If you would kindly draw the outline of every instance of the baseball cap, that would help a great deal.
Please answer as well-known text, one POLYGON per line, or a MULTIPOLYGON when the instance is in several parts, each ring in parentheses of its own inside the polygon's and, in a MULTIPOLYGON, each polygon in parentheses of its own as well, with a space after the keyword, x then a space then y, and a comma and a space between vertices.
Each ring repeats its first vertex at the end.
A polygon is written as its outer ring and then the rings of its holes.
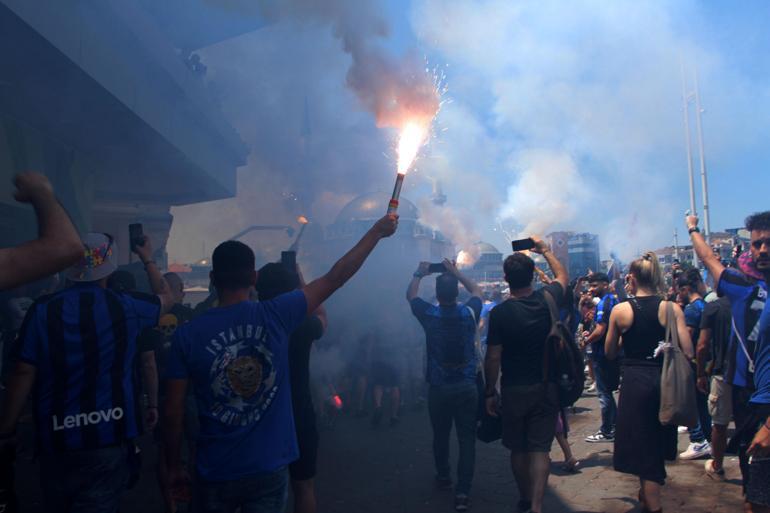
POLYGON ((101 280, 114 272, 117 268, 117 247, 112 236, 105 233, 88 233, 83 237, 82 242, 84 246, 84 251, 81 260, 67 271, 67 277, 70 281, 79 282, 89 282, 101 280))

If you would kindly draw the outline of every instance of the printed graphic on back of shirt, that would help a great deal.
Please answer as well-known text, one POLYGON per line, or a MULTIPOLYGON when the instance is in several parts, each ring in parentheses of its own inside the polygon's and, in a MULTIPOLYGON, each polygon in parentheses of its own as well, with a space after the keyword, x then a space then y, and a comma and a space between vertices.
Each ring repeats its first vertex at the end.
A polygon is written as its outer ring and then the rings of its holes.
POLYGON ((224 332, 220 332, 217 337, 208 343, 206 349, 215 356, 210 369, 210 380, 213 399, 210 412, 212 416, 224 424, 232 426, 246 426, 259 422, 271 405, 278 390, 273 355, 266 344, 268 333, 261 327, 248 324, 235 326, 224 332))

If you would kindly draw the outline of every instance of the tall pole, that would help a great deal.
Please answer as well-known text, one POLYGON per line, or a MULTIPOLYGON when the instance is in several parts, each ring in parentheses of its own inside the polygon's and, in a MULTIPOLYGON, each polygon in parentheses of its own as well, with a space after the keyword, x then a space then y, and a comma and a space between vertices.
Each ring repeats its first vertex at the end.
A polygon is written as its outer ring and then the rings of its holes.
POLYGON ((702 110, 700 100, 697 67, 694 74, 695 81, 695 96, 696 118, 696 123, 699 151, 700 169, 702 190, 704 229, 704 236, 709 243, 710 241, 710 215, 708 195, 708 190, 707 175, 704 152, 704 148, 702 130, 702 122, 701 118, 702 110))
MULTIPOLYGON (((681 67, 682 79, 682 96, 685 134, 687 155, 687 159, 689 179, 690 211, 692 215, 697 215, 697 211, 695 201, 695 191, 693 165, 689 121, 689 105, 685 74, 684 64, 682 63, 681 67)), ((698 267, 698 258, 693 250, 693 266, 698 267)))
POLYGON ((674 228, 674 234, 673 232, 674 240, 674 257, 675 259, 679 260, 679 248, 678 233, 676 228, 674 228))

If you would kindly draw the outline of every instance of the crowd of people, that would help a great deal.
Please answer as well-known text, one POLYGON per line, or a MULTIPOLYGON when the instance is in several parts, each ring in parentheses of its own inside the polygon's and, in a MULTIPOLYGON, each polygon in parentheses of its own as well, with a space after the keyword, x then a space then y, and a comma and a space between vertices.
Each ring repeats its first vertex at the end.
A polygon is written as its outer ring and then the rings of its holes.
POLYGON ((564 453, 564 470, 575 471, 580 465, 568 442, 570 408, 579 396, 595 393, 602 421, 586 443, 612 445, 614 470, 639 477, 638 501, 645 512, 661 512, 667 460, 704 458, 704 472, 716 481, 725 479, 724 454, 738 454, 745 495, 744 511, 770 512, 770 315, 766 285, 770 272, 770 211, 752 215, 745 222, 752 239, 749 251, 723 263, 700 233, 696 216, 686 218, 693 246, 706 272, 679 264, 667 275, 651 251, 632 261, 620 279, 599 271, 571 279, 546 242, 533 235, 531 253, 515 252, 503 261, 505 286, 484 291, 448 259, 438 267, 421 261, 406 288, 408 307, 424 335, 405 368, 375 330, 359 334, 341 375, 315 374, 310 355, 330 324, 323 304, 357 272, 380 241, 397 231, 398 215, 385 215, 323 276, 306 284, 298 264, 270 263, 257 270, 254 252, 240 241, 223 241, 212 254, 212 296, 194 309, 184 304, 184 281, 175 273, 161 274, 150 239, 143 236, 128 248, 139 257, 152 293, 138 292, 135 276, 118 268, 119 248, 110 234, 90 233, 80 236, 43 175, 26 172, 15 177, 16 200, 33 204, 39 224, 39 238, 17 247, 0 249, 0 291, 24 291, 8 297, 2 333, 3 402, 0 417, 0 503, 6 512, 23 511, 13 491, 18 419, 31 403, 45 509, 58 512, 117 512, 124 491, 136 483, 141 467, 136 440, 151 431, 158 446, 157 476, 166 511, 174 513, 185 502, 204 512, 276 513, 284 511, 291 489, 296 513, 314 513, 319 431, 317 413, 328 421, 346 404, 353 415, 398 429, 404 402, 427 403, 437 488, 453 491, 456 511, 470 509, 478 441, 502 440, 519 493, 515 511, 542 513, 554 439, 564 453), (662 398, 671 390, 670 365, 678 356, 687 360, 684 401, 672 406, 693 412, 685 427, 666 420, 662 398), (449 453, 453 425, 459 449, 454 474, 449 453), (688 430, 690 445, 678 455, 678 429, 688 430), (421 282, 435 273, 432 291, 421 298, 421 282), (531 254, 541 255, 549 272, 538 268, 531 254), (51 278, 63 272, 63 283, 51 278))

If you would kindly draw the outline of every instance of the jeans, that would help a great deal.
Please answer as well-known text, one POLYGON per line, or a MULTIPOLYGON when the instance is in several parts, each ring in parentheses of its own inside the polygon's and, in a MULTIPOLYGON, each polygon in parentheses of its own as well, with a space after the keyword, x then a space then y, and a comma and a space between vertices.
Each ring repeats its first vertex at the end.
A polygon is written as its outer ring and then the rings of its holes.
POLYGON ((607 372, 602 361, 591 360, 594 371, 595 381, 601 412, 601 424, 600 429, 601 433, 608 436, 614 434, 617 411, 617 406, 614 396, 607 383, 607 372))
POLYGON ((476 383, 472 382, 463 382, 454 384, 440 385, 432 385, 429 390, 428 401, 430 419, 433 431, 433 451, 437 475, 441 478, 449 478, 451 471, 449 460, 449 439, 453 421, 455 426, 459 449, 456 494, 469 494, 474 473, 475 459, 475 449, 477 418, 477 408, 479 395, 476 383))
POLYGON ((696 402, 698 413, 699 422, 695 427, 688 430, 691 443, 701 443, 711 439, 711 431, 712 425, 711 418, 708 411, 708 396, 700 391, 696 389, 696 402))
POLYGON ((196 511, 203 513, 233 513, 238 510, 242 513, 282 513, 286 505, 288 494, 288 471, 286 466, 278 470, 251 477, 231 481, 215 482, 199 480, 196 484, 196 511))
POLYGON ((41 456, 41 479, 46 511, 61 513, 117 513, 122 493, 127 487, 129 472, 127 458, 127 449, 124 445, 92 450, 72 451, 60 454, 45 454, 41 456))

